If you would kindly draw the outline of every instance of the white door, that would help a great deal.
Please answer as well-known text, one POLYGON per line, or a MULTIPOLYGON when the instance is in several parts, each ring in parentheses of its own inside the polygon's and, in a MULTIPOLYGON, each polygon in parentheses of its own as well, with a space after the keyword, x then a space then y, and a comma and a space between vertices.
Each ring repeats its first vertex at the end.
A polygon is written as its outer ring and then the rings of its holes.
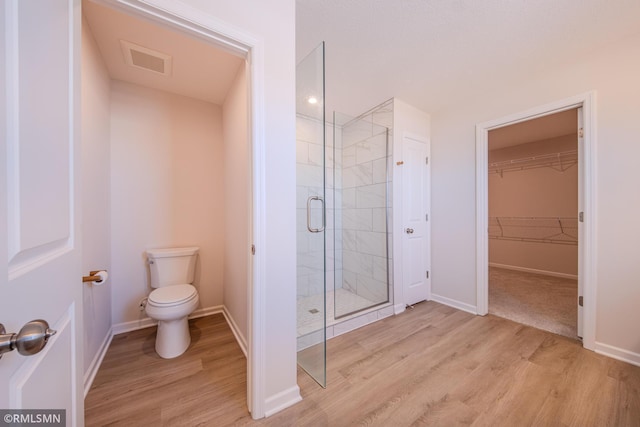
POLYGON ((0 27, 0 53, 3 59, 0 74, 0 130, 6 142, 0 156, 3 165, 0 180, 0 257, 0 321, 6 328, 7 333, 17 333, 26 322, 43 318, 56 333, 39 353, 29 356, 20 355, 16 350, 5 353, 0 360, 0 409, 65 409, 67 425, 83 425, 83 402, 81 340, 82 293, 79 223, 80 204, 78 187, 79 89, 80 0, 4 0, 0 8, 0 21, 6 24, 0 27))
POLYGON ((579 217, 578 226, 578 300, 577 302, 578 306, 577 333, 578 337, 583 337, 583 306, 580 304, 582 295, 584 295, 583 272, 584 267, 583 263, 584 257, 584 226, 582 217, 584 210, 584 158, 583 115, 583 108, 579 107, 577 112, 578 122, 578 212, 579 217))
POLYGON ((404 135, 402 142, 402 157, 403 161, 402 172, 402 191, 403 239, 402 250, 403 284, 405 304, 410 305, 430 298, 430 277, 429 267, 430 263, 429 244, 428 210, 429 204, 429 168, 428 161, 429 149, 427 141, 422 141, 417 138, 404 135))

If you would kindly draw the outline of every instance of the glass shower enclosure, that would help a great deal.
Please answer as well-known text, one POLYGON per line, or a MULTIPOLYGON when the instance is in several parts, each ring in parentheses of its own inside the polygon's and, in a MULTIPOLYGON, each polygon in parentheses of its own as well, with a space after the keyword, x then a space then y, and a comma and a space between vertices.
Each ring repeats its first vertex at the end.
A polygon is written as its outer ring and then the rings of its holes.
POLYGON ((326 180, 327 176, 326 153, 327 149, 324 92, 324 42, 299 63, 296 70, 296 151, 297 269, 297 308, 298 364, 322 386, 326 387, 326 293, 327 281, 326 246, 327 239, 326 180))
POLYGON ((334 335, 334 326, 390 302, 391 265, 390 246, 391 183, 390 164, 391 159, 390 136, 393 110, 391 102, 387 102, 356 118, 335 112, 327 121, 325 110, 324 44, 321 44, 297 65, 296 120, 297 289, 297 358, 299 366, 322 386, 326 387, 326 350, 327 326, 334 335))
POLYGON ((390 147, 390 127, 383 125, 392 122, 392 111, 386 103, 367 113, 355 118, 334 112, 333 176, 333 191, 335 195, 334 226, 334 244, 335 275, 332 306, 329 310, 336 321, 390 301, 391 266, 389 252, 391 245, 390 223, 391 189, 390 163, 392 159, 390 147))

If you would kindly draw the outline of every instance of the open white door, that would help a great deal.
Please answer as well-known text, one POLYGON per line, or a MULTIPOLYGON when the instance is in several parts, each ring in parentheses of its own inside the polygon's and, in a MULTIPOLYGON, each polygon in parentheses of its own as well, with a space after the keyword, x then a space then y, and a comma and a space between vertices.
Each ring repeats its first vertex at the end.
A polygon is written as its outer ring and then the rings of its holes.
MULTIPOLYGON (((0 409, 65 409, 67 425, 83 425, 82 363, 81 352, 81 298, 82 292, 79 224, 78 157, 80 0, 4 0, 0 8, 2 26, 0 43, 3 59, 0 74, 0 130, 6 143, 0 159, 7 168, 0 179, 0 256, 0 320, 8 334, 17 333, 28 321, 42 318, 56 332, 40 352, 26 357, 15 350, 4 353, 0 361, 0 409)), ((3 335, 5 349, 10 346, 11 336, 3 335)))
POLYGON ((405 304, 411 305, 424 300, 430 299, 430 279, 428 269, 429 261, 428 228, 428 203, 429 197, 428 190, 429 186, 428 179, 428 143, 404 134, 402 142, 402 156, 403 160, 402 181, 402 195, 403 237, 402 252, 403 284, 405 304))

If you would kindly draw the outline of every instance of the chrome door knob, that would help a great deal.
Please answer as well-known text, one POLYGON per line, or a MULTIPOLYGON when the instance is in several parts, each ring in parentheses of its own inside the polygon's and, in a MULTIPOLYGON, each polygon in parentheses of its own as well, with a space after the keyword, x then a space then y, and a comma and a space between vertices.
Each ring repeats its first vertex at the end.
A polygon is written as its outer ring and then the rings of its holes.
POLYGON ((412 234, 414 233, 414 229, 410 228, 408 228, 404 231, 408 234, 412 234))
POLYGON ((13 333, 7 334, 4 325, 0 324, 0 359, 4 353, 17 349, 19 353, 26 356, 35 354, 39 352, 44 348, 50 337, 56 334, 55 330, 50 329, 48 324, 45 320, 37 319, 29 322, 22 327, 18 334, 13 333))

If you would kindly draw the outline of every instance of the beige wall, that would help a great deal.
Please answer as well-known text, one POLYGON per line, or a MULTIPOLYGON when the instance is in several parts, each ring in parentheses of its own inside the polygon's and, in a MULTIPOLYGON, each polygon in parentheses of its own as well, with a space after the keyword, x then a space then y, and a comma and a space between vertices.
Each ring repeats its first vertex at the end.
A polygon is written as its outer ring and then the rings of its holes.
MULTIPOLYGON (((82 38, 81 127, 81 142, 82 227, 82 269, 85 274, 92 270, 101 269, 111 270, 110 259, 110 122, 110 79, 95 42, 83 19, 82 38)), ((108 282, 99 286, 83 283, 84 373, 88 373, 111 330, 111 294, 112 280, 108 282)))
POLYGON ((432 156, 434 160, 432 167, 433 292, 472 306, 476 306, 476 261, 475 126, 479 123, 500 118, 592 90, 597 90, 595 130, 597 142, 595 149, 596 172, 595 193, 597 205, 597 245, 594 249, 597 261, 595 265, 597 294, 596 311, 596 344, 640 359, 640 336, 629 332, 630 325, 640 324, 640 311, 636 305, 640 299, 638 251, 640 228, 637 224, 637 213, 640 209, 640 193, 637 188, 640 177, 637 159, 640 155, 638 110, 640 63, 640 34, 617 43, 592 49, 586 57, 546 69, 544 73, 514 76, 513 82, 495 82, 494 86, 485 88, 485 96, 468 96, 466 102, 432 115, 433 135, 432 156))
POLYGON ((243 64, 238 71, 236 78, 225 99, 222 110, 224 149, 224 225, 226 231, 224 235, 224 253, 223 276, 224 287, 223 300, 228 312, 236 324, 245 343, 248 336, 248 319, 249 253, 251 243, 249 230, 251 229, 251 145, 248 137, 247 106, 247 88, 246 71, 243 64))
MULTIPOLYGON (((564 171, 560 171, 547 167, 505 172, 501 175, 497 173, 489 173, 488 184, 489 217, 577 217, 578 205, 578 168, 576 163, 564 171)), ((489 239, 489 263, 525 268, 555 273, 577 275, 578 247, 574 245, 529 242, 489 239)), ((561 137, 489 151, 489 162, 504 161, 577 149, 577 135, 568 135, 561 137)), ((489 133, 489 144, 491 147, 491 133, 489 133)), ((560 230, 549 230, 553 233, 560 230)))
POLYGON ((111 161, 112 275, 113 301, 112 314, 114 324, 136 320, 145 316, 138 308, 139 303, 150 291, 147 267, 145 263, 145 249, 159 247, 199 246, 200 250, 195 282, 200 296, 200 307, 206 308, 223 304, 222 270, 224 227, 223 203, 224 197, 223 178, 222 112, 220 106, 113 80, 111 98, 111 161))

